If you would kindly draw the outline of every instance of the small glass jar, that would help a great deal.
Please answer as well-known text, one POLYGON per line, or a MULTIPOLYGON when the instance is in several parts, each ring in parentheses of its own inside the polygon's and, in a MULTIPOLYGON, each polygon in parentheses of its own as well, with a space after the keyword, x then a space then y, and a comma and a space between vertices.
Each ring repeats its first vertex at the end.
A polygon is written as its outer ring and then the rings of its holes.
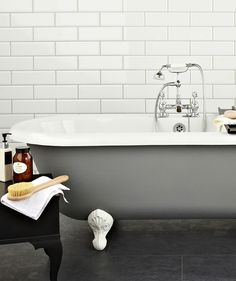
POLYGON ((30 153, 30 149, 27 145, 26 147, 20 147, 16 148, 16 152, 13 158, 13 179, 15 183, 20 182, 25 182, 32 181, 33 175, 33 159, 31 154, 30 153))

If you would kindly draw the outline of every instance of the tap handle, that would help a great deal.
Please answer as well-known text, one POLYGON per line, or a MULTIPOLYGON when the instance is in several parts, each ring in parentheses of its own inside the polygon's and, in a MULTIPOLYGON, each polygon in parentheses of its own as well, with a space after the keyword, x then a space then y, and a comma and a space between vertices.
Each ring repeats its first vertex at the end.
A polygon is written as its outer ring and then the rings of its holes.
POLYGON ((162 101, 165 99, 165 94, 163 90, 160 95, 161 102, 162 101))
POLYGON ((198 96, 197 92, 195 90, 192 94, 192 96, 194 99, 195 101, 198 96))
POLYGON ((182 112, 182 107, 179 105, 177 105, 176 110, 179 114, 180 113, 182 112))

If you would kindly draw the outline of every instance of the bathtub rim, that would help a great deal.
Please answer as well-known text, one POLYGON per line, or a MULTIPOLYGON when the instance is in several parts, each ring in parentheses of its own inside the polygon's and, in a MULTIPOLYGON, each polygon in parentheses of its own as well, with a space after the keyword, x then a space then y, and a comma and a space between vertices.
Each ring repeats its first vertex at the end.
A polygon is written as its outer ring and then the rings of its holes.
MULTIPOLYGON (((168 145, 172 146, 185 145, 236 145, 236 135, 230 135, 224 132, 223 133, 215 132, 186 132, 182 133, 168 132, 135 132, 129 133, 125 132, 113 133, 75 133, 71 134, 59 133, 46 133, 37 131, 37 127, 42 121, 66 118, 74 118, 79 116, 83 118, 101 116, 98 114, 79 114, 67 115, 59 114, 61 115, 56 115, 27 120, 17 123, 11 127, 10 132, 13 134, 11 138, 13 141, 38 145, 49 146, 75 147, 77 146, 82 147, 95 146, 155 146, 168 145), (31 130, 36 127, 35 131, 31 130)), ((138 114, 128 114, 134 117, 137 116, 145 116, 138 114)), ((145 115, 149 117, 153 115, 149 114, 145 115)), ((106 115, 107 116, 114 116, 114 114, 106 115)), ((128 116, 125 114, 119 114, 123 116, 128 116)))

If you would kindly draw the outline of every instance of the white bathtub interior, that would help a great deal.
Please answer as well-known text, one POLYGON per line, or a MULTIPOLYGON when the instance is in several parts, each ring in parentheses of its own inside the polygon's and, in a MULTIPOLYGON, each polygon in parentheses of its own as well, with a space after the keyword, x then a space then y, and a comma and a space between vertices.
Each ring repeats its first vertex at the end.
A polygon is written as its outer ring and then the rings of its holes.
POLYGON ((179 117, 173 116, 166 118, 159 118, 157 126, 153 114, 108 114, 104 115, 96 114, 82 114, 80 115, 60 115, 35 119, 24 121, 17 124, 11 128, 12 138, 17 141, 27 143, 43 145, 72 146, 76 146, 127 145, 191 145, 204 144, 209 145, 214 145, 235 144, 235 136, 227 135, 224 131, 223 133, 217 132, 216 128, 213 124, 214 115, 207 117, 207 131, 203 132, 203 120, 202 116, 195 118, 179 117), (173 127, 177 124, 183 124, 186 128, 185 132, 173 132, 173 127))
MULTIPOLYGON (((203 132, 203 117, 201 116, 195 118, 181 117, 177 115, 173 115, 167 118, 159 118, 156 125, 153 114, 107 114, 103 115, 97 114, 81 114, 79 115, 60 115, 52 117, 37 118, 33 124, 31 120, 18 124, 18 128, 22 124, 27 130, 32 129, 32 131, 42 132, 51 134, 56 133, 74 134, 75 133, 129 133, 154 132, 152 133, 161 132, 173 132, 175 124, 181 123, 186 126, 186 132, 203 132), (37 128, 33 127, 37 124, 37 128)), ((216 128, 213 124, 213 120, 216 116, 208 116, 207 121, 207 131, 216 131, 216 128)))

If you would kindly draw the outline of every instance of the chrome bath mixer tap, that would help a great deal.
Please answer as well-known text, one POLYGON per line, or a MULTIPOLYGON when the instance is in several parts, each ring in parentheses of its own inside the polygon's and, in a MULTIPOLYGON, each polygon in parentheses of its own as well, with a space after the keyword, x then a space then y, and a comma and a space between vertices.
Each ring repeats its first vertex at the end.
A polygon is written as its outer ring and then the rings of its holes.
POLYGON ((203 105, 203 130, 205 130, 206 117, 205 116, 205 104, 204 81, 203 72, 200 65, 191 63, 183 65, 169 65, 171 64, 163 65, 161 68, 153 77, 158 80, 163 80, 164 76, 162 72, 163 69, 167 69, 169 72, 177 74, 177 82, 169 82, 164 84, 160 90, 157 96, 155 106, 155 120, 157 124, 158 118, 164 118, 169 116, 169 112, 167 111, 174 110, 178 113, 185 111, 183 117, 199 117, 199 109, 198 96, 196 92, 192 92, 192 97, 189 101, 189 103, 183 104, 181 98, 180 91, 181 83, 179 79, 179 74, 187 71, 191 67, 197 67, 201 73, 202 79, 202 83, 203 105), (176 103, 172 104, 167 103, 167 98, 164 92, 164 89, 169 87, 176 87, 176 103))

